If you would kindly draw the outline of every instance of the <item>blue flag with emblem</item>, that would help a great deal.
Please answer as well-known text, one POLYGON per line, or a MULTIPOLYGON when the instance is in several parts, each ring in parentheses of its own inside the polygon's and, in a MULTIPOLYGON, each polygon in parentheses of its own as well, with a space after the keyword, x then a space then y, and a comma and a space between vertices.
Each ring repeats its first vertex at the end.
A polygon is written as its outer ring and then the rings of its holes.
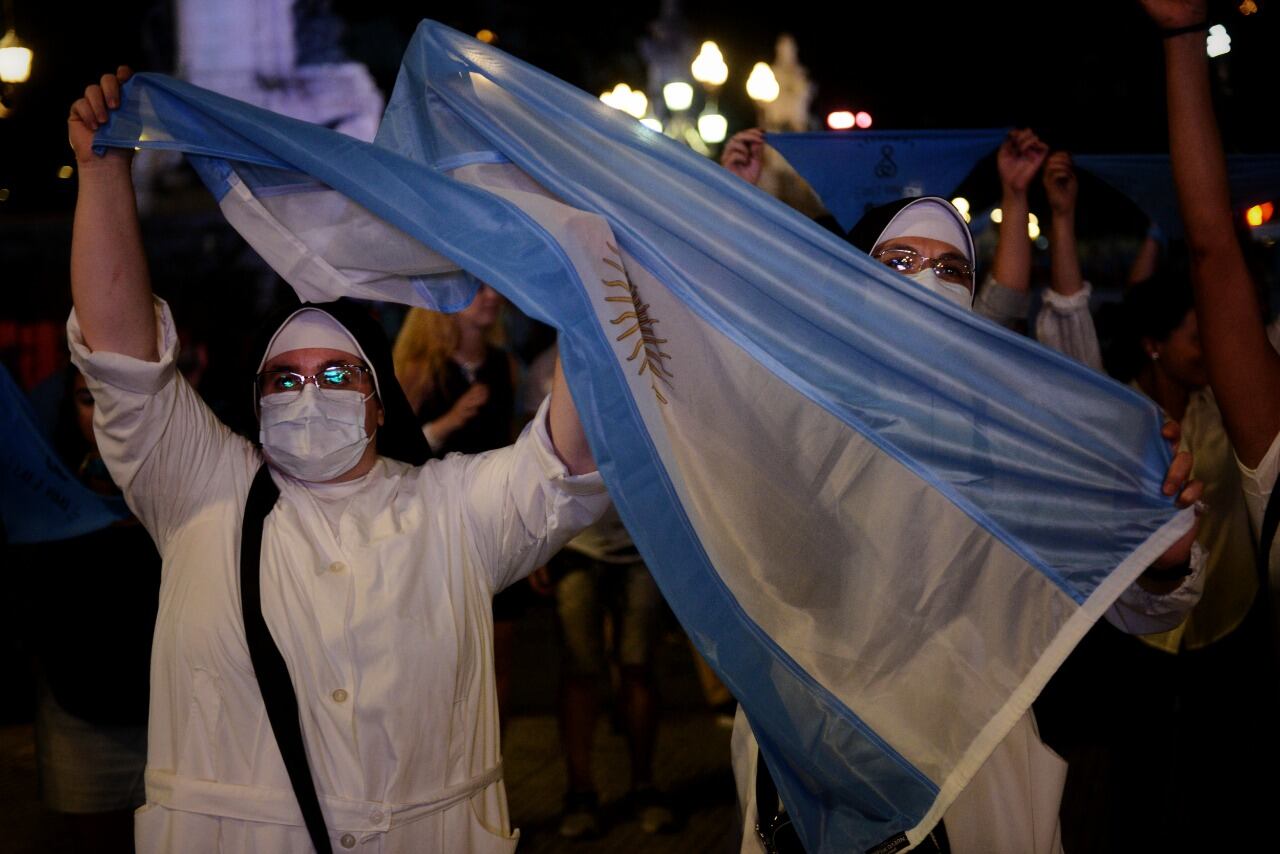
POLYGON ((624 523, 694 643, 741 702, 809 851, 869 850, 888 840, 918 840, 929 830, 1085 631, 1146 565, 1192 523, 1159 492, 1169 457, 1156 408, 1129 390, 910 284, 757 189, 595 99, 495 49, 426 21, 410 45, 377 139, 369 145, 160 76, 140 75, 126 86, 124 103, 96 144, 186 151, 235 228, 307 299, 349 295, 453 310, 468 304, 478 277, 559 331, 564 368, 597 461, 624 523))
POLYGON ((998 148, 1008 129, 851 131, 847 133, 769 133, 766 139, 808 183, 847 233, 869 208, 904 198, 934 195, 948 198, 979 162, 998 148))

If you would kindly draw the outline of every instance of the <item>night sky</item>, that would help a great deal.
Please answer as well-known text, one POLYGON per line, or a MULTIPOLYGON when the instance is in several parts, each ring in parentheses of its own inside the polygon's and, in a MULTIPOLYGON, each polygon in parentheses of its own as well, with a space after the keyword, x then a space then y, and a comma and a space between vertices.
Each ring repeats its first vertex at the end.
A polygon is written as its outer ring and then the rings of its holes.
MULTIPOLYGON (((781 32, 792 33, 818 90, 815 116, 840 107, 871 111, 877 128, 930 128, 1032 125, 1053 145, 1084 151, 1152 151, 1166 148, 1159 39, 1136 4, 1120 0, 1088 0, 1058 4, 994 2, 847 3, 841 16, 818 11, 824 4, 791 1, 769 6, 723 2, 684 3, 691 37, 718 40, 731 70, 720 101, 732 131, 752 123, 752 108, 741 88, 752 62, 772 59, 774 39, 781 32)), ((75 181, 56 179, 57 168, 71 161, 63 126, 68 105, 91 79, 123 60, 140 69, 165 70, 172 61, 172 16, 165 1, 125 0, 82 10, 80 4, 15 2, 18 33, 36 52, 33 76, 17 93, 15 113, 0 123, 0 187, 10 188, 10 198, 0 205, 0 221, 16 215, 57 214, 70 210, 75 181)), ((586 3, 427 2, 419 5, 387 0, 334 0, 328 5, 345 23, 342 41, 349 54, 369 65, 379 83, 389 91, 400 56, 419 17, 429 16, 471 33, 485 26, 497 32, 501 47, 595 94, 622 80, 638 86, 644 79, 637 41, 658 11, 658 2, 586 3)), ((1276 9, 1245 18, 1226 2, 1214 8, 1232 36, 1232 54, 1215 61, 1227 147, 1236 151, 1274 151, 1272 107, 1280 90, 1276 9)))

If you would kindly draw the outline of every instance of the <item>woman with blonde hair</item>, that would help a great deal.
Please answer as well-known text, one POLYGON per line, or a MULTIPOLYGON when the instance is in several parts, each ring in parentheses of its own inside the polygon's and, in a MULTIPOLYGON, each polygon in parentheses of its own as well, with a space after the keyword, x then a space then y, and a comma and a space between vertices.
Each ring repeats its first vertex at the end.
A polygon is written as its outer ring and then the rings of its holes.
POLYGON ((513 438, 516 365, 510 354, 500 346, 503 335, 499 321, 504 300, 492 287, 482 284, 472 304, 453 315, 416 308, 410 310, 396 339, 393 354, 395 372, 433 450, 439 457, 451 452, 476 453, 508 445, 513 438))

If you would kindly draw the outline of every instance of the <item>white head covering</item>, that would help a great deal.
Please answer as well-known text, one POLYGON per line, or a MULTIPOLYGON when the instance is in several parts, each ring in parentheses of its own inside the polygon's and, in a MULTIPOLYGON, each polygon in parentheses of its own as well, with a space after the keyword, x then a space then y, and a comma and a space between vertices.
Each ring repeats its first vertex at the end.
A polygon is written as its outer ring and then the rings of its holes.
POLYGON ((942 241, 959 248, 971 265, 976 260, 972 236, 962 216, 951 203, 941 197, 927 196, 916 199, 899 210, 888 223, 875 242, 875 247, 894 238, 910 236, 920 237, 942 241))
POLYGON ((268 360, 280 354, 299 349, 316 348, 339 350, 355 355, 370 369, 375 387, 375 392, 379 392, 378 378, 375 369, 356 339, 340 322, 323 310, 312 307, 302 307, 292 314, 284 321, 273 336, 258 367, 259 373, 268 360))

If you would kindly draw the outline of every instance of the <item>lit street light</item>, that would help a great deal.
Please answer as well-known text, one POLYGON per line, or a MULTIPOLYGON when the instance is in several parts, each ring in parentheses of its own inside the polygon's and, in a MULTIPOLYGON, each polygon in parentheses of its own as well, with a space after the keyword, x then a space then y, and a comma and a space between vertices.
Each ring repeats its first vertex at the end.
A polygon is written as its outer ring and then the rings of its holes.
POLYGON ((766 62, 756 62, 746 82, 746 93, 755 101, 762 103, 772 103, 777 99, 780 93, 780 87, 772 70, 766 62))
POLYGON ((663 88, 663 97, 666 107, 673 112, 677 112, 689 109, 692 103, 694 91, 691 85, 682 81, 667 83, 663 88))
POLYGON ((716 144, 724 141, 727 134, 727 119, 722 115, 711 111, 700 116, 697 125, 699 134, 707 143, 716 144))
POLYGON ((648 99, 642 90, 632 90, 627 83, 617 83, 613 90, 600 94, 600 100, 605 104, 628 114, 637 119, 643 118, 648 110, 648 99))
POLYGON ((728 69, 720 50, 714 41, 706 41, 702 43, 700 52, 691 65, 691 71, 695 80, 709 87, 719 87, 727 80, 728 69))
POLYGON ((12 27, 0 39, 0 82, 7 84, 15 84, 27 82, 30 74, 34 52, 21 43, 12 27))

